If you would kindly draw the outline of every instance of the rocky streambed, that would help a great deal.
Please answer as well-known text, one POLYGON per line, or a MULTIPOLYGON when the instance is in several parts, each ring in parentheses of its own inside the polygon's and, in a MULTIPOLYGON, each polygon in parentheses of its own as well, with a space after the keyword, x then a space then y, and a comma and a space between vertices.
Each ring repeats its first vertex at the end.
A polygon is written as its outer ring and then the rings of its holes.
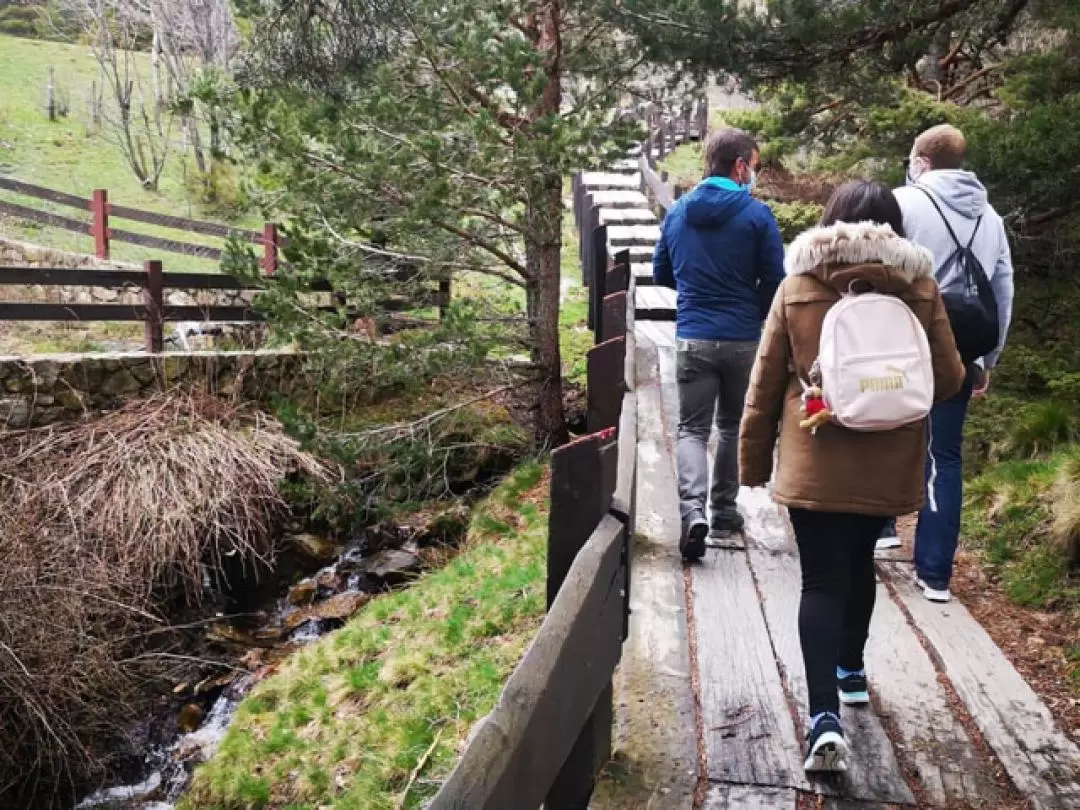
POLYGON ((468 527, 469 508, 461 503, 417 513, 407 519, 374 527, 352 542, 341 544, 313 533, 288 534, 274 575, 260 586, 243 588, 222 597, 218 612, 201 623, 205 628, 192 655, 211 654, 220 665, 208 668, 208 674, 198 681, 177 683, 170 694, 159 696, 159 711, 130 733, 131 749, 114 778, 76 803, 75 810, 171 810, 187 788, 193 769, 214 754, 240 701, 254 685, 270 675, 285 657, 339 627, 370 600, 387 591, 404 586, 420 572, 437 564, 462 540, 468 527))

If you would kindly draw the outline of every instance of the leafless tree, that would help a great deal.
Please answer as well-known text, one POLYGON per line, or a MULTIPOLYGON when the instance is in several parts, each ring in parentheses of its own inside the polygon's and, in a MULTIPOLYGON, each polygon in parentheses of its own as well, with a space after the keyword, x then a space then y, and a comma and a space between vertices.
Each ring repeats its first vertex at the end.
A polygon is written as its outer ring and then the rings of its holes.
POLYGON ((144 188, 156 190, 169 153, 173 119, 170 109, 153 94, 148 99, 137 49, 140 35, 146 31, 137 17, 119 12, 112 0, 82 0, 78 10, 83 16, 90 44, 100 66, 103 85, 115 104, 115 108, 106 107, 103 118, 116 138, 128 164, 144 188))
MULTIPOLYGON (((150 128, 166 143, 176 115, 186 143, 190 145, 199 172, 206 175, 222 152, 220 122, 215 110, 198 104, 194 98, 197 83, 215 74, 226 74, 239 41, 229 0, 66 0, 82 18, 118 104, 121 128, 130 129, 132 116, 140 126, 140 135, 147 140, 145 129, 150 128), (149 69, 141 73, 131 51, 149 46, 149 69), (139 116, 131 108, 131 90, 139 91, 139 116), (148 83, 148 97, 141 92, 148 83)), ((121 132, 121 142, 130 163, 132 151, 124 144, 133 139, 121 132)), ((131 166, 145 185, 140 169, 148 168, 143 160, 131 166)), ((164 160, 167 149, 158 150, 164 160)))

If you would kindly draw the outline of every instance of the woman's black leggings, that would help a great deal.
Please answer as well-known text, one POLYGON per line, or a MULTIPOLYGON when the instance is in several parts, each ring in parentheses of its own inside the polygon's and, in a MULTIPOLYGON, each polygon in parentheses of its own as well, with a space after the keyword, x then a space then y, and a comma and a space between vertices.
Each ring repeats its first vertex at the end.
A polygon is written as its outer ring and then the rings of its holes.
POLYGON ((846 670, 855 671, 863 669, 863 654, 875 600, 874 548, 876 542, 886 522, 887 518, 843 513, 818 512, 794 508, 789 511, 799 549, 803 583, 799 619, 799 631, 809 691, 809 717, 825 711, 839 715, 836 669, 838 665, 846 670))

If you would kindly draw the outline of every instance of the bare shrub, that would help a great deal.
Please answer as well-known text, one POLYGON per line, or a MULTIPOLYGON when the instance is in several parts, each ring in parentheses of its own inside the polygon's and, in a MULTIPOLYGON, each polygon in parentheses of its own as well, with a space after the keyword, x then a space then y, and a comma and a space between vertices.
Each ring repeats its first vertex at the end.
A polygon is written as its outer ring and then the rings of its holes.
POLYGON ((165 609, 176 598, 196 604, 203 595, 205 573, 220 575, 227 559, 251 575, 272 562, 277 525, 288 509, 278 490, 283 480, 294 473, 322 477, 325 471, 266 417, 209 399, 174 394, 154 397, 93 420, 0 435, 0 691, 0 806, 62 807, 76 788, 107 765, 103 756, 126 732, 152 693, 146 685, 172 681, 192 665, 177 647, 181 637, 169 627, 165 609))

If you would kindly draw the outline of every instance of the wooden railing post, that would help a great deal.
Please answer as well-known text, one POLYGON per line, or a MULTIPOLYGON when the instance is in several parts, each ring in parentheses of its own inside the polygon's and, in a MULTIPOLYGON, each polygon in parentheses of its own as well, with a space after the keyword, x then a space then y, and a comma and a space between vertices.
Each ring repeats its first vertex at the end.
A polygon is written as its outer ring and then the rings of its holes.
POLYGON ((144 263, 144 268, 147 275, 147 281, 143 297, 146 310, 146 318, 144 325, 146 351, 153 354, 160 353, 164 350, 163 334, 164 298, 164 288, 162 262, 157 260, 152 260, 144 263))
POLYGON ((268 222, 264 224, 263 233, 263 243, 264 253, 262 261, 262 267, 263 273, 267 276, 272 276, 276 273, 278 262, 278 250, 279 246, 277 224, 268 222))
MULTIPOLYGON (((625 391, 626 336, 622 335, 596 345, 589 350, 586 357, 587 398, 586 409, 586 418, 588 430, 592 432, 613 428, 618 425, 622 397, 625 391)), ((625 302, 625 292, 622 296, 625 302)))
MULTIPOLYGON (((585 238, 589 240, 588 263, 583 269, 589 280, 589 310, 588 325, 594 332, 598 339, 601 330, 602 308, 603 298, 606 292, 605 288, 606 274, 608 265, 607 226, 597 225, 590 230, 585 238)), ((598 222, 599 209, 596 209, 596 219, 590 219, 589 223, 598 222)))
MULTIPOLYGON (((581 438, 552 453, 548 553, 548 603, 550 607, 575 558, 609 508, 614 487, 617 450, 615 430, 610 429, 581 438)), ((613 691, 609 683, 600 695, 545 800, 545 807, 567 810, 586 810, 599 770, 610 757, 613 717, 613 691)))
POLYGON ((100 259, 108 259, 110 254, 109 236, 107 191, 103 189, 94 189, 91 196, 90 209, 92 215, 91 232, 95 242, 95 256, 100 259))
POLYGON ((452 298, 452 283, 450 277, 448 276, 439 280, 438 296, 439 320, 445 320, 452 298))

